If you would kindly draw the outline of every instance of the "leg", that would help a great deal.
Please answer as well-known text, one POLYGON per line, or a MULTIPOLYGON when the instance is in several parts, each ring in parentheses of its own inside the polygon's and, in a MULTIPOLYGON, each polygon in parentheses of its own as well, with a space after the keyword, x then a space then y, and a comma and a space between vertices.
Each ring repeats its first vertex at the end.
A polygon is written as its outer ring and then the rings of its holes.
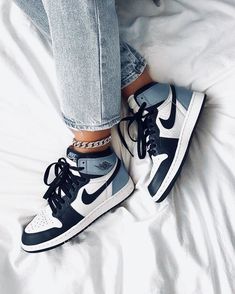
POLYGON ((154 82, 149 73, 147 68, 145 68, 144 72, 135 80, 127 86, 123 87, 122 92, 122 96, 127 99, 128 98, 140 89, 144 87, 144 86, 149 84, 153 82, 154 82))
MULTIPOLYGON (((145 70, 146 64, 143 58, 132 48, 126 43, 121 41, 120 45, 121 57, 121 75, 122 95, 127 98, 145 85, 153 81, 149 74, 147 68, 145 70)), ((41 0, 14 0, 17 5, 28 15, 34 24, 51 43, 51 37, 48 19, 45 9, 41 0)), ((88 138, 84 140, 90 140, 88 138)), ((90 135, 87 133, 88 137, 90 135)))
MULTIPOLYGON (((121 88, 119 50, 119 41, 115 19, 115 13, 114 1, 90 1, 76 2, 69 0, 65 1, 43 1, 49 22, 50 33, 56 68, 61 91, 62 108, 66 124, 74 130, 76 137, 80 134, 82 138, 100 139, 101 134, 109 134, 109 128, 119 120, 120 96, 121 88), (113 30, 110 25, 107 33, 107 24, 113 24, 113 30)), ((84 153, 71 147, 67 151, 68 158, 77 164, 68 163, 64 157, 48 167, 44 176, 44 183, 50 187, 43 197, 48 200, 48 205, 26 226, 22 238, 22 246, 26 251, 33 252, 45 250, 58 246, 82 231, 97 218, 124 200, 132 193, 134 186, 122 163, 111 148, 99 149, 95 146, 84 153), (48 184, 49 173, 54 166, 55 179, 48 184)))
MULTIPOLYGON (((106 137, 110 134, 110 128, 120 120, 120 90, 121 86, 120 73, 120 63, 119 40, 117 18, 114 3, 113 1, 97 1, 93 2, 85 1, 63 1, 17 0, 16 2, 30 17, 34 23, 40 30, 52 43, 53 50, 60 91, 61 105, 64 119, 67 125, 72 129, 76 139, 80 141, 94 141, 102 139, 106 137), (86 102, 85 106, 88 111, 84 111, 84 98, 86 102), (112 23, 112 26, 107 26, 108 23, 112 23), (109 11, 109 13, 104 13, 104 11, 109 11)), ((84 149, 75 148, 83 153, 84 149)), ((86 148, 86 152, 94 151, 86 148)), ((97 148, 98 152, 104 148, 97 148)))
MULTIPOLYGON (((91 39, 88 43, 86 36, 89 32, 83 30, 79 28, 79 22, 73 21, 75 27, 72 35, 69 30, 72 30, 69 18, 74 18, 73 13, 64 7, 70 1, 57 1, 56 4, 51 1, 46 1, 47 13, 41 0, 15 0, 16 4, 30 17, 32 21, 49 41, 52 41, 53 35, 55 40, 52 44, 56 62, 59 81, 59 85, 62 85, 61 91, 63 115, 67 125, 72 128, 76 139, 80 141, 95 141, 106 137, 110 134, 110 130, 106 130, 102 131, 101 129, 110 127, 114 124, 119 121, 120 93, 119 86, 120 82, 119 63, 119 52, 116 51, 118 39, 118 34, 117 29, 109 30, 109 34, 103 31, 107 38, 100 38, 100 44, 94 41, 98 49, 87 53, 87 55, 77 58, 79 52, 83 52, 81 45, 85 48, 93 48, 93 42, 91 39), (104 65, 102 66, 101 79, 103 75, 103 85, 99 85, 103 89, 99 97, 94 98, 92 93, 99 93, 99 88, 97 75, 92 75, 87 67, 91 69, 95 66, 89 63, 96 60, 95 68, 97 69, 97 51, 101 48, 104 65), (66 9, 67 28, 65 21, 64 34, 67 38, 63 38, 63 42, 67 47, 62 44, 60 38, 61 27, 60 22, 61 14, 66 9), (91 118, 79 106, 83 104, 84 96, 88 102, 87 109, 96 111, 91 111, 91 118), (93 76, 89 83, 96 85, 93 89, 89 89, 85 84, 89 76, 93 76), (65 62, 60 62, 63 58, 65 52, 69 52, 70 60, 65 62), (93 100, 100 101, 100 110, 97 104, 93 105, 93 100), (50 32, 50 28, 48 17, 51 19, 52 32, 50 32), (100 132, 93 132, 96 128, 100 132), (112 44, 107 47, 108 41, 112 44), (81 73, 79 69, 85 69, 81 73), (106 105, 112 105, 112 107, 106 107, 106 105), (84 120, 84 113, 87 119, 84 120), (95 122, 98 126, 93 125, 95 122), (88 125, 92 122, 91 126, 88 125)), ((132 48, 124 42, 120 42, 121 68, 121 82, 122 88, 130 84, 141 76, 146 64, 143 58, 132 48)), ((109 22, 111 17, 115 28, 116 15, 113 7, 110 16, 105 22, 109 22)), ((79 7, 73 7, 74 12, 79 10, 81 4, 75 4, 79 7)), ((90 27, 91 35, 94 28, 90 27)), ((76 148, 83 153, 83 149, 76 148)), ((87 148, 87 152, 92 151, 87 148)), ((130 85, 130 89, 134 87, 130 85)), ((103 150, 102 148, 97 150, 103 150)))
MULTIPOLYGON (((138 125, 139 134, 137 147, 139 158, 145 158, 146 148, 153 161, 160 165, 156 172, 151 175, 152 179, 148 187, 150 193, 155 200, 159 201, 164 199, 173 183, 183 162, 190 140, 204 100, 204 95, 200 93, 194 93, 189 90, 165 84, 160 84, 154 83, 146 70, 144 71, 146 65, 142 57, 132 48, 125 43, 121 43, 121 80, 123 96, 127 98, 134 113, 134 117, 125 119, 131 121, 136 120, 138 125), (188 124, 187 132, 183 131, 183 126, 188 124), (169 114, 167 119, 165 112, 169 114), (179 152, 182 155, 176 157, 179 152)), ((123 142, 126 146, 122 136, 121 137, 123 142)))

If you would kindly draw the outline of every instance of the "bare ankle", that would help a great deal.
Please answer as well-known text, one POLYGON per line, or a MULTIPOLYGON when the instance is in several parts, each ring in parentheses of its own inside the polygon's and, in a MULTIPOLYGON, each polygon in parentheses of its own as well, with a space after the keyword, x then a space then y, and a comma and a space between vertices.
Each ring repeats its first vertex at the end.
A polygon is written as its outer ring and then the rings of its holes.
POLYGON ((145 69, 143 73, 132 83, 126 87, 122 89, 122 94, 124 98, 128 98, 132 95, 138 90, 146 85, 151 83, 154 82, 152 78, 151 78, 149 74, 148 69, 145 69))

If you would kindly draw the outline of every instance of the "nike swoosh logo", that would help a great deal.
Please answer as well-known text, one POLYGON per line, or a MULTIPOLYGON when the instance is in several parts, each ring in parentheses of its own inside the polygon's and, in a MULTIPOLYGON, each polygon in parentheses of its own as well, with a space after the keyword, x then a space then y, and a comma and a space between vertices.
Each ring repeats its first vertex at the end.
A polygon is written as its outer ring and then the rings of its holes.
POLYGON ((173 128, 174 124, 175 124, 176 114, 176 91, 174 86, 171 86, 172 96, 171 109, 170 114, 168 118, 169 119, 161 119, 160 117, 160 121, 162 125, 164 128, 169 129, 173 128))
POLYGON ((84 188, 81 198, 83 203, 87 205, 88 205, 95 201, 101 194, 109 185, 113 180, 117 174, 120 168, 121 164, 121 162, 119 158, 116 167, 114 171, 107 181, 96 191, 94 193, 90 194, 84 188))

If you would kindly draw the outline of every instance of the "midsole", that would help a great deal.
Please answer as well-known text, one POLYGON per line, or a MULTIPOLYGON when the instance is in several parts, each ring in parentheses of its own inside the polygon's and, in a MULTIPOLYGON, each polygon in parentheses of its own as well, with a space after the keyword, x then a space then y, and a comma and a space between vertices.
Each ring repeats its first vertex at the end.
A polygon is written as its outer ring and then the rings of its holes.
POLYGON ((183 159, 187 150, 193 131, 202 107, 205 97, 204 93, 194 92, 184 123, 182 129, 179 139, 178 144, 174 158, 170 168, 165 178, 157 192, 153 197, 155 201, 159 200, 174 178, 180 167, 183 159))
POLYGON ((130 177, 128 182, 119 192, 112 196, 104 202, 97 207, 91 212, 83 219, 77 224, 71 228, 67 231, 60 235, 55 238, 37 245, 27 245, 21 244, 22 248, 27 251, 37 251, 50 248, 60 244, 68 240, 82 231, 93 222, 100 216, 114 207, 120 203, 124 200, 132 193, 134 189, 134 185, 132 180, 130 177))

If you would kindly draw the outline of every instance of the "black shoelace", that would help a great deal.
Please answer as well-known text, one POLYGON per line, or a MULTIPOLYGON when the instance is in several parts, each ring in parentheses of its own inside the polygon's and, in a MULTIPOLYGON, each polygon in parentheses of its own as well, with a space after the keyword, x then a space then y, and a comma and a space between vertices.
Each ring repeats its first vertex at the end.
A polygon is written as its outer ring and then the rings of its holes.
POLYGON ((61 210, 65 201, 62 196, 62 190, 66 196, 71 199, 73 195, 72 196, 72 192, 76 189, 78 185, 80 185, 86 181, 86 179, 80 176, 76 176, 70 171, 72 170, 76 171, 80 171, 84 169, 83 167, 76 167, 72 166, 67 162, 65 158, 60 158, 57 162, 50 164, 47 168, 44 175, 44 183, 49 187, 45 194, 43 198, 48 200, 48 204, 49 204, 51 208, 53 213, 56 214, 57 210, 61 210), (48 183, 48 180, 51 169, 54 165, 54 169, 55 179, 50 183, 48 183))
POLYGON ((139 158, 141 159, 145 158, 147 151, 150 156, 155 156, 158 154, 157 149, 159 142, 159 134, 160 132, 156 124, 156 118, 158 114, 158 110, 156 106, 151 107, 147 109, 145 101, 140 107, 138 111, 131 116, 126 117, 122 119, 118 126, 118 132, 122 143, 132 156, 133 156, 132 152, 130 151, 126 142, 121 132, 120 127, 120 123, 124 121, 128 121, 127 131, 130 138, 133 142, 137 142, 137 150, 139 158), (133 122, 136 122, 137 126, 137 138, 135 139, 131 137, 130 132, 130 128, 133 122), (144 114, 145 109, 147 112, 148 113, 144 114))

